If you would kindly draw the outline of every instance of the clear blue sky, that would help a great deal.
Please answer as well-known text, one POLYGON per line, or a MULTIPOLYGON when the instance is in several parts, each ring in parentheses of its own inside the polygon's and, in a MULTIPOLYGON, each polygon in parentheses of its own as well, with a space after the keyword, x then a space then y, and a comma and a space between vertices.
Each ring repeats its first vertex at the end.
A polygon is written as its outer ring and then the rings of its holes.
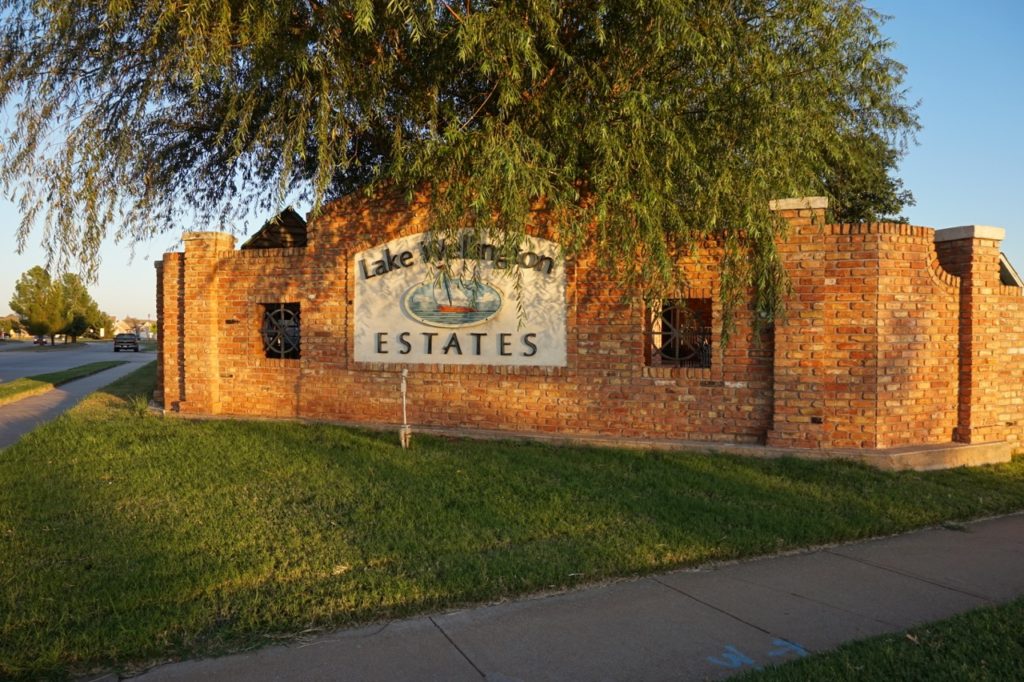
MULTIPOLYGON (((1020 272, 1024 272, 1024 135, 1024 42, 1019 35, 1024 26, 1024 0, 981 0, 975 3, 958 0, 868 0, 869 5, 893 17, 884 30, 898 45, 893 55, 908 67, 907 82, 912 100, 921 100, 919 113, 923 127, 918 142, 901 165, 901 176, 918 201, 905 211, 912 223, 938 228, 970 224, 994 225, 1007 229, 1003 249, 1020 272)), ((103 247, 99 281, 90 288, 101 309, 120 318, 155 316, 155 276, 153 264, 164 251, 177 250, 180 234, 172 234, 138 246, 132 263, 128 246, 108 243, 103 247)), ((8 305, 17 276, 45 259, 35 242, 23 255, 14 254, 13 234, 19 218, 16 206, 0 201, 0 233, 6 236, 8 247, 0 251, 0 315, 10 313, 8 305)), ((185 229, 217 229, 211 225, 181 225, 185 229)))
POLYGON ((1024 3, 1020 0, 868 0, 868 5, 893 17, 884 29, 897 43, 893 56, 909 68, 906 79, 913 100, 920 100, 919 115, 923 128, 914 147, 903 161, 900 174, 918 202, 904 212, 912 223, 937 228, 970 224, 992 225, 1007 229, 1003 249, 1018 271, 1024 267, 1024 113, 1024 3))

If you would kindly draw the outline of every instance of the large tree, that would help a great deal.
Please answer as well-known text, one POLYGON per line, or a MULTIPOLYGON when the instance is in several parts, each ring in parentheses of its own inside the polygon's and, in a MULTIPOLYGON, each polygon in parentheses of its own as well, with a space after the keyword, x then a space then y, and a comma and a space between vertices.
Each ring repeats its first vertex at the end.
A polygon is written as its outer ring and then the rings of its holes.
POLYGON ((97 332, 108 318, 99 308, 79 276, 73 273, 65 273, 55 280, 46 269, 40 266, 35 266, 21 275, 15 286, 15 290, 9 305, 19 316, 23 326, 32 334, 51 337, 51 344, 57 334, 66 334, 73 342, 91 329, 97 332))
POLYGON ((12 310, 19 315, 22 326, 31 334, 38 336, 49 336, 52 344, 55 335, 60 332, 66 321, 63 316, 60 293, 48 271, 40 266, 35 266, 21 275, 15 285, 15 289, 9 304, 12 310))
POLYGON ((277 0, 0 0, 0 103, 16 110, 16 133, 0 158, 0 179, 16 190, 24 208, 21 244, 38 217, 44 224, 43 238, 58 263, 91 263, 106 232, 134 241, 178 228, 183 215, 224 224, 257 206, 269 211, 287 201, 310 201, 317 209, 325 199, 373 186, 427 194, 436 231, 472 227, 510 248, 519 242, 532 208, 543 207, 558 221, 560 241, 572 252, 587 246, 631 290, 654 293, 679 283, 674 258, 705 239, 723 245, 723 299, 732 304, 751 286, 763 312, 776 310, 783 281, 773 243, 783 227, 768 210, 769 199, 830 192, 839 199, 844 219, 898 211, 905 197, 889 173, 917 124, 902 88, 903 67, 889 57, 881 17, 855 0, 277 0))
POLYGON ((64 324, 60 331, 70 338, 72 343, 76 342, 78 337, 83 335, 91 330, 95 333, 104 328, 104 324, 107 316, 100 310, 98 305, 92 297, 80 276, 74 273, 66 272, 54 285, 56 289, 56 295, 60 303, 60 311, 64 324))

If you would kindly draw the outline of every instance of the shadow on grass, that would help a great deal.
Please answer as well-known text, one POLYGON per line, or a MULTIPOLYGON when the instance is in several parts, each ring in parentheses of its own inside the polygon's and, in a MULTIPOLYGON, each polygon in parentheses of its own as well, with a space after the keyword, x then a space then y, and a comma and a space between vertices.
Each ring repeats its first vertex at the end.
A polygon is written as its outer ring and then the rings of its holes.
POLYGON ((0 455, 0 676, 33 678, 214 653, 264 644, 280 635, 392 617, 607 578, 898 531, 925 524, 1019 509, 1024 499, 1024 459, 1002 467, 921 474, 889 474, 853 464, 778 460, 415 437, 410 451, 399 448, 397 435, 290 422, 195 421, 139 415, 136 398, 152 392, 152 366, 117 381, 66 415, 0 455))

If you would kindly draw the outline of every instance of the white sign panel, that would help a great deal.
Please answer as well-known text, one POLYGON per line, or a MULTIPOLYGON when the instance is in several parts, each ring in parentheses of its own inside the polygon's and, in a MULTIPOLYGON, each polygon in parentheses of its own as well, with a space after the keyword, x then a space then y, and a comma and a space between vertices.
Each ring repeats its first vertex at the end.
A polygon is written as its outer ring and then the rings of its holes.
POLYGON ((428 364, 566 366, 566 282, 564 265, 557 257, 557 245, 545 239, 527 238, 516 256, 521 275, 521 287, 516 291, 515 273, 492 245, 472 242, 467 232, 458 244, 445 250, 458 256, 446 277, 432 263, 445 246, 432 243, 425 234, 412 235, 357 253, 353 263, 355 282, 355 357, 356 361, 428 364))

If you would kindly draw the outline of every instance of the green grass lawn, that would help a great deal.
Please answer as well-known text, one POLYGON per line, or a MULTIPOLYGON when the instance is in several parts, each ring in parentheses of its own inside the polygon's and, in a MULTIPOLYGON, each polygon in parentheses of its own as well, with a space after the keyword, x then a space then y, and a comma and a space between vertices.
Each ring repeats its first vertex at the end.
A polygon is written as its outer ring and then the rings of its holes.
POLYGON ((877 637, 847 644, 831 652, 802 659, 737 678, 737 682, 799 682, 818 680, 860 682, 864 680, 908 681, 925 680, 988 680, 999 682, 1024 679, 1024 599, 1006 605, 969 612, 944 621, 915 628, 905 632, 877 637))
POLYGON ((1002 466, 923 473, 886 473, 850 463, 752 459, 724 456, 442 439, 416 435, 411 449, 403 452, 395 435, 325 425, 162 418, 145 413, 155 370, 150 366, 121 380, 0 453, 0 678, 77 675, 108 668, 128 670, 157 661, 259 646, 290 635, 680 566, 891 533, 948 520, 960 520, 1024 508, 1024 457, 1002 466))
POLYGON ((48 391, 58 386, 80 378, 83 378, 125 363, 125 361, 104 361, 84 365, 57 372, 24 377, 0 384, 0 405, 6 404, 48 391))

